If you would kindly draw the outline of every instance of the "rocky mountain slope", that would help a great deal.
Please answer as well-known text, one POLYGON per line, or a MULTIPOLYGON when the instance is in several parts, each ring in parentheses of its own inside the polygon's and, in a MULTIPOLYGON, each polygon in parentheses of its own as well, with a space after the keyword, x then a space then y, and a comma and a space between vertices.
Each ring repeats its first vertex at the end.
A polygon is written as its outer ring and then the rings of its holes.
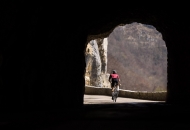
POLYGON ((108 61, 107 70, 109 74, 112 69, 116 69, 121 78, 122 89, 132 90, 137 91, 166 91, 167 81, 167 49, 165 43, 162 38, 162 35, 153 26, 137 23, 133 23, 131 24, 127 24, 123 26, 119 26, 115 28, 108 38, 108 49, 107 54, 108 58, 107 63, 108 61))

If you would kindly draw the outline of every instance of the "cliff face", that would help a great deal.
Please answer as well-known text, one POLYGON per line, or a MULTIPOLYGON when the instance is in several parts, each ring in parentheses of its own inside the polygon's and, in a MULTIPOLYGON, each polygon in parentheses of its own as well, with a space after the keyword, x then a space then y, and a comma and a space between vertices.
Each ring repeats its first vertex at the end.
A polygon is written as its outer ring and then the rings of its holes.
POLYGON ((85 84, 88 85, 99 87, 109 87, 109 85, 108 78, 106 72, 107 74, 107 44, 108 46, 107 38, 103 38, 105 39, 100 39, 92 40, 87 44, 85 56, 86 60, 86 67, 85 80, 85 84))
POLYGON ((162 35, 152 26, 138 23, 133 23, 131 24, 127 24, 124 26, 120 26, 116 27, 114 31, 109 35, 108 40, 109 45, 108 48, 108 72, 112 72, 110 71, 115 68, 120 75, 121 79, 122 88, 125 89, 137 91, 166 91, 167 81, 167 49, 165 43, 162 39, 162 35))

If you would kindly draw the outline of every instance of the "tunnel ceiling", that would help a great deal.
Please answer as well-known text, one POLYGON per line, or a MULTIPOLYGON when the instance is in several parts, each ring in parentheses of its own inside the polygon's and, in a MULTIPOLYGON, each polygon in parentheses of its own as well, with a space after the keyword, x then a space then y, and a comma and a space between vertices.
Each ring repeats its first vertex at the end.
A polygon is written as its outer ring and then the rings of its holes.
MULTIPOLYGON (((165 9, 155 10, 147 8, 145 9, 136 9, 132 10, 124 8, 123 8, 118 11, 113 10, 102 15, 101 14, 96 17, 90 17, 86 18, 87 20, 82 24, 88 25, 87 34, 88 32, 88 41, 92 40, 93 39, 108 37, 109 35, 114 29, 116 27, 119 25, 129 24, 133 22, 137 22, 139 23, 152 25, 160 32, 164 35, 163 37, 165 40, 165 36, 167 36, 167 32, 169 28, 171 32, 175 32, 177 30, 186 30, 184 26, 185 23, 188 24, 188 20, 186 18, 186 13, 188 12, 182 10, 178 11, 170 9, 165 9)), ((95 12, 98 13, 98 12, 99 11, 95 12)))

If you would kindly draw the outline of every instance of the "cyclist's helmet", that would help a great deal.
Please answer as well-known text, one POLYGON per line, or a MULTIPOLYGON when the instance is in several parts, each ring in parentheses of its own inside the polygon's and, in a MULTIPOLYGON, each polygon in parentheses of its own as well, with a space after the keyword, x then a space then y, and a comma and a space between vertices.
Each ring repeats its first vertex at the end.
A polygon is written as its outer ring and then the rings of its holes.
POLYGON ((117 73, 116 70, 113 70, 112 73, 115 74, 117 73))

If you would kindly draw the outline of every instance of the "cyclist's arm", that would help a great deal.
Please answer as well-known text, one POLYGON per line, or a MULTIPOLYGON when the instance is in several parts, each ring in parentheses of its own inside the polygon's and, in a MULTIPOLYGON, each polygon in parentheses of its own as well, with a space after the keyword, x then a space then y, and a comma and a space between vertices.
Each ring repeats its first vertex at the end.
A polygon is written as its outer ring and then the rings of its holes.
POLYGON ((107 81, 111 82, 112 76, 111 78, 111 74, 110 73, 109 80, 107 81))
POLYGON ((118 80, 120 83, 120 78, 118 74, 118 80))

